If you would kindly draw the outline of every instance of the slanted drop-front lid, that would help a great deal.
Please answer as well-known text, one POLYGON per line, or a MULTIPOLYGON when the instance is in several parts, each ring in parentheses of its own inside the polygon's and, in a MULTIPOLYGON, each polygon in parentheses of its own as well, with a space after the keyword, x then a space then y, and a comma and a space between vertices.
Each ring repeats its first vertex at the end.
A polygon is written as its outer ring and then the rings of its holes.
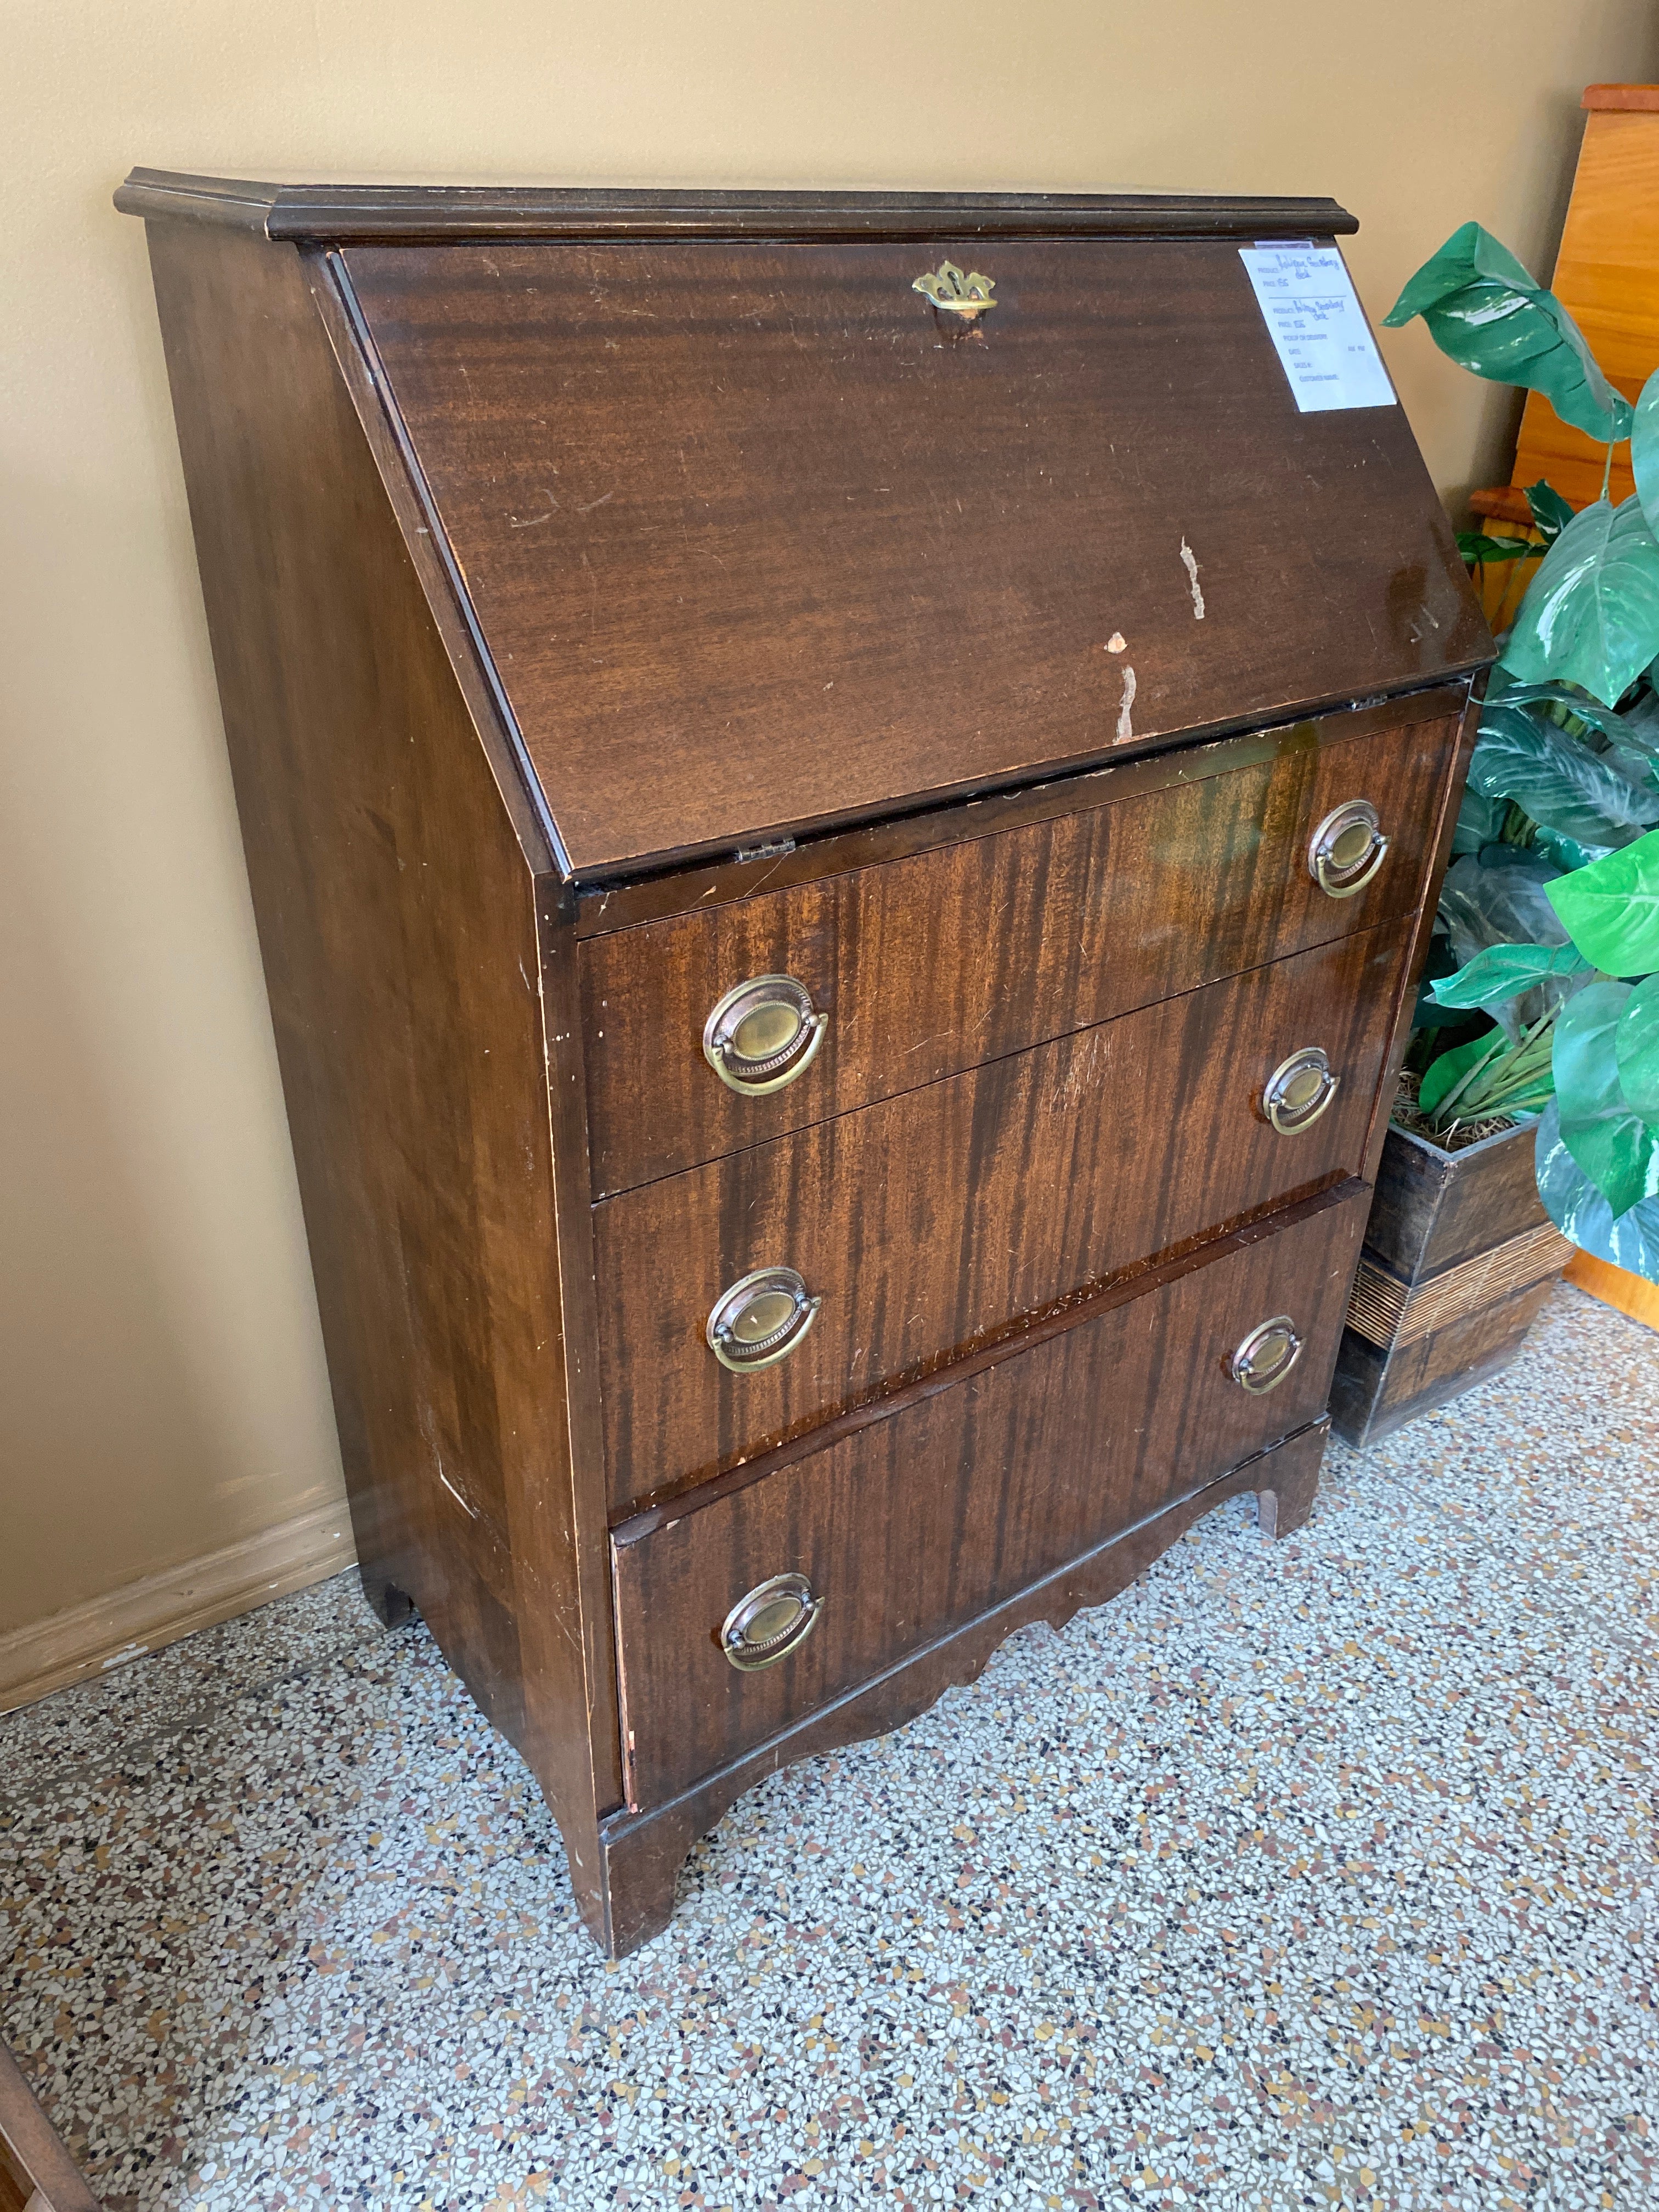
POLYGON ((1492 649, 1444 516, 1398 404, 1300 412, 1234 238, 944 236, 891 240, 532 240, 349 246, 342 256, 378 370, 396 404, 574 875, 591 880, 1087 766, 1177 737, 1288 719, 1298 711, 1425 684, 1480 665, 1492 649), (985 284, 967 314, 917 281, 949 264, 985 284))

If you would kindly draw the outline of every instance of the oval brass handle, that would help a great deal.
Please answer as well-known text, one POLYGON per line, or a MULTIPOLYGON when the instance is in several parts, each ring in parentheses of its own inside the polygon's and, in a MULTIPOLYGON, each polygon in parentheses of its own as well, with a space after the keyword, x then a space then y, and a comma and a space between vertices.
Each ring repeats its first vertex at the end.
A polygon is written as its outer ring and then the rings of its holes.
POLYGON ((724 1084, 738 1093, 758 1097, 782 1089, 803 1073, 817 1053, 827 1024, 827 1016, 815 1009, 808 989, 790 976, 769 975, 749 979, 726 993, 709 1014, 703 1030, 702 1047, 706 1059, 724 1084))
POLYGON ((1231 1377, 1250 1395, 1264 1395, 1276 1388, 1288 1376, 1301 1356, 1304 1343, 1291 1316, 1282 1315, 1263 1322, 1243 1339, 1233 1353, 1228 1365, 1231 1377))
POLYGON ((1340 1087, 1340 1079, 1331 1068, 1326 1053, 1319 1047, 1306 1047, 1291 1054, 1272 1073, 1264 1086, 1261 1102, 1262 1114, 1279 1134, 1295 1135, 1307 1130, 1327 1109, 1340 1087))
POLYGON ((778 1662, 799 1646, 814 1626, 823 1602, 804 1574, 791 1572, 772 1577, 747 1593, 729 1612, 721 1627, 720 1642, 730 1665, 740 1671, 756 1671, 778 1662))
POLYGON ((1346 899, 1357 894, 1376 877, 1389 850, 1389 838, 1381 830, 1379 812, 1369 800, 1357 799, 1344 803, 1328 814, 1314 830, 1309 848, 1309 869, 1322 891, 1334 899, 1346 899))
POLYGON ((752 1272, 728 1287, 711 1309, 706 1326, 706 1340, 720 1364, 733 1372, 748 1372, 769 1367, 787 1356, 804 1340, 823 1301, 809 1293, 802 1276, 788 1267, 769 1267, 752 1272))

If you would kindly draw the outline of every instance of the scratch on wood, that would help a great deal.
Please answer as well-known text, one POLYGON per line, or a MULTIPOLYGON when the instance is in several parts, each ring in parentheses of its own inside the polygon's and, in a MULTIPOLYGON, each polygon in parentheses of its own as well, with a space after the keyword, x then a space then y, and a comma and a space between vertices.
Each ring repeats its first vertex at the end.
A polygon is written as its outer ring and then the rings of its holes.
MULTIPOLYGON (((781 856, 765 873, 747 887, 744 896, 752 896, 762 889, 776 873, 783 863, 781 856)), ((793 849, 793 840, 789 849, 793 849)))
POLYGON ((533 527, 550 519, 553 514, 560 511, 560 504, 546 486, 540 488, 550 504, 543 513, 520 520, 509 514, 509 526, 517 529, 533 527))
POLYGON ((1089 1091, 1099 1086, 1105 1068, 1109 1068, 1111 1054, 1106 1040, 1098 1030, 1088 1035, 1073 1050, 1054 1093, 1053 1110, 1068 1115, 1077 1111, 1089 1091))
POLYGON ((1135 672, 1132 665, 1126 665, 1122 670, 1123 682, 1122 696, 1114 743, 1122 743, 1133 738, 1131 711, 1137 688, 1135 672))
POLYGON ((477 1510, 449 1480, 443 1468, 441 1456, 437 1461, 437 1469, 440 1481, 454 1498, 469 1517, 476 1520, 479 1517, 477 1510))

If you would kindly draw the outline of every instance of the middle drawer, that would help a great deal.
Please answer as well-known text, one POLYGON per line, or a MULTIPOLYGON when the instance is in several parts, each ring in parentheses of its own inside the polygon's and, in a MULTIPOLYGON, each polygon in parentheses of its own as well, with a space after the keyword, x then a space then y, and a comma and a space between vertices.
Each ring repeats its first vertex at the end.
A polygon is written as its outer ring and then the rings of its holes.
POLYGON ((1392 1032, 1406 933, 1390 925, 1255 969, 597 1204, 593 1213, 610 1497, 616 1515, 714 1475, 1137 1264, 1361 1171, 1376 1089, 1392 1032), (730 1372, 707 1341, 711 1312, 730 1286, 759 1269, 792 1269, 820 1306, 787 1356, 750 1372, 730 1372), (1291 1054, 1318 1048, 1339 1083, 1328 1108, 1285 1134, 1263 1111, 1266 1086, 1291 1054))

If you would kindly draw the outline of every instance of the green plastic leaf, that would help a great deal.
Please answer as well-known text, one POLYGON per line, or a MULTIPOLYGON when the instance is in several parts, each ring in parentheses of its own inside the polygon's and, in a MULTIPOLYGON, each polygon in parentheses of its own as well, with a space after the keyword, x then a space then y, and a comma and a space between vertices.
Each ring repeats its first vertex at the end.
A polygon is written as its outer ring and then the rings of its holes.
POLYGON ((1620 741, 1605 746, 1599 757, 1604 764, 1618 774, 1639 793, 1648 794, 1659 788, 1655 781, 1656 764, 1654 758, 1644 752, 1626 745, 1620 741))
POLYGON ((1546 895, 1586 961, 1611 976, 1648 975, 1659 969, 1659 832, 1655 832, 1547 885, 1546 895))
POLYGON ((1633 988, 1616 1025, 1614 1042, 1620 1082, 1626 1103, 1650 1126, 1659 1126, 1659 975, 1654 975, 1633 988))
POLYGON ((1435 1030, 1466 1027, 1468 1018, 1467 1012, 1441 1007, 1433 1001, 1431 985, 1420 985, 1413 1015, 1412 1028, 1415 1030, 1431 1031, 1435 1030))
POLYGON ((1540 828, 1535 832, 1534 847, 1539 854, 1551 862, 1558 872, 1568 872, 1583 868, 1604 857, 1617 848, 1605 845, 1584 845, 1550 830, 1540 828))
MULTIPOLYGON (((1612 727, 1606 732, 1621 744, 1638 750, 1650 758, 1659 758, 1659 696, 1650 690, 1639 690, 1633 700, 1612 718, 1612 727)), ((1647 681, 1652 682, 1650 671, 1647 681)))
POLYGON ((1650 1281, 1659 1282, 1659 1199, 1644 1200, 1615 1220, 1605 1196, 1583 1171, 1562 1139, 1557 1104, 1552 1101, 1540 1117, 1536 1141, 1535 1168, 1540 1198, 1554 1224, 1580 1249, 1650 1281))
POLYGON ((1467 1033, 1470 1018, 1466 1012, 1442 1008, 1434 1002, 1432 995, 1435 982, 1455 974, 1458 964, 1445 932, 1437 926, 1432 931, 1413 1012, 1413 1030, 1456 1028, 1467 1033))
POLYGON ((1462 561, 1483 566, 1541 556, 1541 548, 1525 540, 1495 538, 1480 532, 1459 532, 1456 538, 1458 552, 1462 561))
POLYGON ((1510 799, 1538 823, 1585 845, 1613 848, 1627 843, 1659 821, 1659 789, 1640 790, 1581 741, 1568 735, 1541 714, 1505 700, 1485 709, 1469 769, 1469 786, 1486 797, 1510 799))
POLYGON ((1506 944, 1486 947, 1453 975, 1437 980, 1431 988, 1434 1000, 1439 1006, 1459 1008, 1486 1008, 1501 1003, 1549 977, 1584 972, 1587 965, 1572 945, 1556 946, 1506 944))
POLYGON ((1615 1030, 1632 994, 1631 985, 1611 980, 1590 983, 1564 1006, 1555 1025, 1553 1070, 1563 1140, 1583 1171, 1604 1194, 1615 1218, 1644 1199, 1659 1196, 1659 1133, 1634 1111, 1623 1093, 1616 1054, 1615 1030))
POLYGON ((1454 833, 1452 849, 1454 856, 1476 853, 1498 841, 1508 805, 1506 800, 1492 800, 1465 784, 1454 833))
POLYGON ((1630 435, 1632 409, 1603 375, 1577 325, 1553 294, 1537 283, 1522 264, 1478 223, 1462 225, 1409 281, 1384 323, 1397 328, 1420 314, 1438 347, 1457 363, 1491 380, 1539 390, 1562 419, 1601 442, 1617 442, 1630 435))
MULTIPOLYGON (((1544 891, 1559 872, 1537 850, 1501 843, 1455 860, 1443 882, 1437 924, 1445 933, 1455 972, 1487 948, 1500 945, 1565 945, 1568 941, 1566 930, 1544 891)), ((1522 1031, 1577 988, 1583 976, 1553 976, 1492 1010, 1493 1019, 1514 1043, 1522 1031)))
POLYGON ((1518 611, 1502 657, 1503 668, 1524 682, 1553 678, 1575 683, 1611 708, 1653 659, 1659 644, 1659 547, 1638 499, 1632 497, 1616 508, 1602 499, 1582 510, 1550 547, 1518 611))
POLYGON ((1439 1055, 1430 1066, 1419 1081, 1419 1106, 1425 1116, 1432 1116, 1443 1101, 1479 1061, 1507 1054, 1507 1045, 1500 1032, 1492 1032, 1474 1038, 1439 1055))
POLYGON ((1522 684, 1509 680, 1489 688, 1488 702, 1493 706, 1548 705, 1565 708, 1583 722, 1610 737, 1623 734, 1628 715, 1590 698, 1583 691, 1554 683, 1522 684))
POLYGON ((1547 546, 1572 520, 1575 511, 1570 503, 1545 480, 1541 480, 1526 488, 1524 492, 1534 522, 1547 546))
POLYGON ((1631 434, 1632 466, 1638 498, 1650 527, 1659 536, 1659 369, 1646 382, 1637 401, 1631 434))

